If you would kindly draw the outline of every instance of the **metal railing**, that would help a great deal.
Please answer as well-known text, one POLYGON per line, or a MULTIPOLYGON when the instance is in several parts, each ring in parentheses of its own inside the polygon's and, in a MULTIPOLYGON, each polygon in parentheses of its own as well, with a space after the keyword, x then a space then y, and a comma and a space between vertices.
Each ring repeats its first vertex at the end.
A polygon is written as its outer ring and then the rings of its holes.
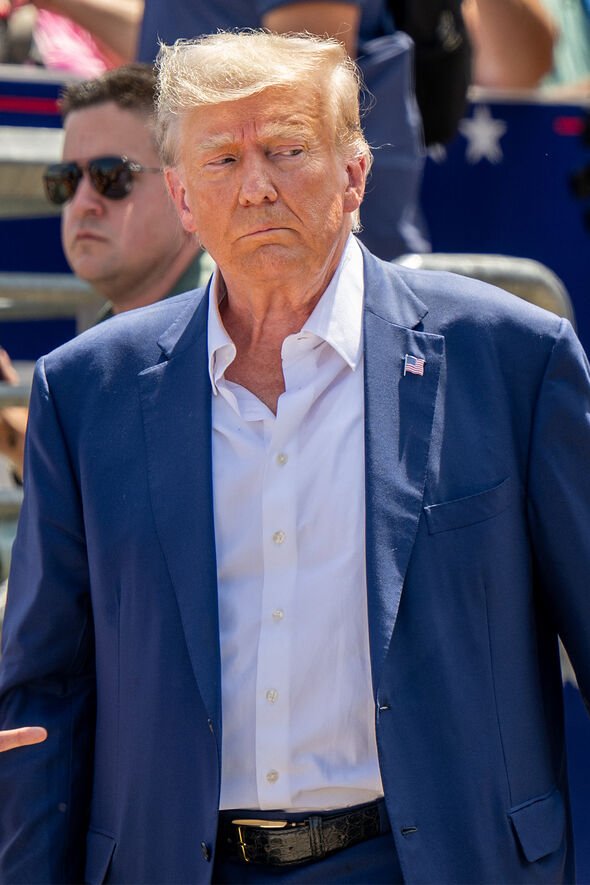
POLYGON ((20 406, 27 405, 30 397, 30 386, 22 384, 14 385, 4 382, 0 382, 0 409, 15 406, 20 406))
MULTIPOLYGON (((23 320, 40 320, 60 318, 75 318, 77 333, 93 324, 98 310, 104 304, 104 300, 87 284, 70 274, 46 274, 0 273, 0 322, 23 320)), ((29 385, 21 384, 16 386, 0 381, 0 407, 27 404, 29 397, 29 385)))
POLYGON ((35 217, 59 214, 60 208, 49 203, 44 194, 42 177, 45 166, 60 161, 64 132, 60 129, 0 126, 0 218, 35 217))
POLYGON ((532 259, 490 254, 434 253, 419 254, 413 253, 400 256, 395 262, 403 266, 418 269, 448 271, 480 280, 494 285, 527 301, 568 319, 576 327, 573 305, 565 286, 559 277, 545 265, 532 259))
POLYGON ((0 273, 0 321, 15 320, 63 318, 71 317, 76 318, 79 332, 91 325, 98 310, 104 301, 89 285, 70 274, 54 274, 0 273))
POLYGON ((23 496, 22 488, 0 488, 0 520, 17 520, 22 502, 23 496))

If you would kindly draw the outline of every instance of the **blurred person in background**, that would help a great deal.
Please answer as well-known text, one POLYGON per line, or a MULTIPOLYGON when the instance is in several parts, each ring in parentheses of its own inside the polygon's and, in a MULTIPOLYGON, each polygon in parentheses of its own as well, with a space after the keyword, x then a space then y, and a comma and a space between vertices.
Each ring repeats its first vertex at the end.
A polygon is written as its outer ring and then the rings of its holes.
MULTIPOLYGON (((390 31, 389 14, 403 8, 420 8, 420 2, 338 0, 338 2, 302 2, 294 0, 223 0, 214 4, 185 0, 35 0, 36 8, 69 17, 94 35, 102 47, 122 60, 130 61, 138 57, 146 62, 154 59, 159 38, 169 42, 179 37, 189 38, 224 28, 267 27, 278 32, 306 30, 313 33, 334 35, 342 40, 352 58, 359 54, 359 42, 390 31)), ((567 40, 585 42, 588 12, 588 0, 462 0, 463 14, 474 48, 473 82, 478 85, 506 88, 532 88, 553 66, 552 53, 557 34, 555 23, 571 36, 567 40)), ((570 61, 561 61, 564 50, 559 48, 555 69, 565 67, 567 76, 571 79, 570 61)), ((0 0, 0 15, 13 4, 15 0, 0 0)), ((434 8, 438 5, 429 1, 423 5, 434 8)))
POLYGON ((587 99, 590 95, 590 0, 541 0, 554 19, 558 30, 558 38, 555 50, 553 67, 543 84, 550 95, 554 95, 557 100, 578 99, 587 99))
POLYGON ((137 28, 141 19, 142 3, 135 0, 36 0, 32 3, 26 0, 0 0, 0 18, 6 22, 6 36, 1 60, 7 62, 27 62, 88 77, 97 76, 104 71, 118 66, 134 58, 137 28))
POLYGON ((153 130, 155 75, 151 66, 136 63, 104 74, 99 78, 67 87, 61 100, 65 135, 62 162, 47 168, 44 179, 47 197, 62 207, 62 243, 67 260, 75 273, 94 287, 106 300, 103 317, 146 305, 198 285, 203 273, 208 277, 211 267, 196 238, 187 234, 179 224, 165 186, 153 130))
MULTIPOLYGON (((498 89, 534 89, 552 68, 556 30, 554 22, 539 0, 463 0, 463 13, 473 46, 473 84, 498 89)), ((556 0, 560 3, 568 0, 556 0)))
MULTIPOLYGON (((61 104, 65 135, 62 162, 48 167, 45 174, 45 186, 49 199, 63 206, 61 234, 65 255, 74 273, 92 286, 106 301, 97 322, 118 313, 147 305, 166 297, 201 285, 211 273, 212 265, 196 238, 182 228, 167 191, 154 138, 153 121, 155 75, 152 66, 135 63, 106 73, 98 78, 68 86, 63 93, 61 104)), ((22 477, 26 407, 13 407, 0 411, 0 452, 10 459, 18 476, 22 477)), ((0 350, 0 379, 10 383, 18 383, 18 377, 6 353, 0 350)))

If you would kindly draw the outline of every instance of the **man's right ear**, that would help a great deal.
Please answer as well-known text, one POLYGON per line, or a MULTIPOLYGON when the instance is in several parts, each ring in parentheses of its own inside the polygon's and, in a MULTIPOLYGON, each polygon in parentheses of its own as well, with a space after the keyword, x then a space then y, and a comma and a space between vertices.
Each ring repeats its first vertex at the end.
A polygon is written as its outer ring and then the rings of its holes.
POLYGON ((173 167, 168 167, 164 171, 167 188, 174 204, 184 229, 190 233, 197 233, 196 223, 189 205, 187 201, 187 191, 177 169, 173 167))

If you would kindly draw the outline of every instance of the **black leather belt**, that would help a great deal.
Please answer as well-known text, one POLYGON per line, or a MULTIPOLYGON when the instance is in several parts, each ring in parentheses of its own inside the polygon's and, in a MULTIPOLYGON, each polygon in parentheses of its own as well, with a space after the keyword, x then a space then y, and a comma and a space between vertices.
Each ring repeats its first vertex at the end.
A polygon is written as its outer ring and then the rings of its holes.
POLYGON ((383 800, 348 809, 350 810, 311 815, 301 820, 289 820, 287 814, 282 820, 266 820, 262 818, 264 812, 260 812, 260 817, 232 817, 233 812, 222 812, 220 818, 217 849, 225 858, 248 863, 282 866, 299 864, 320 859, 330 854, 389 831, 390 826, 383 800))

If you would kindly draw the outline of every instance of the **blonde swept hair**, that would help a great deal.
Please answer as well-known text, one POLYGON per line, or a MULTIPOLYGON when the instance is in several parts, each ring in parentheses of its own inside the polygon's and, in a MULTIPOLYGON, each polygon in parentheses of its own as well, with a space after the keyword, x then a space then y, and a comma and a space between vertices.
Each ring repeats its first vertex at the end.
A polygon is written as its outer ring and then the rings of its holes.
POLYGON ((263 30, 222 31, 193 40, 178 40, 172 45, 161 44, 156 63, 158 74, 158 89, 156 112, 158 139, 164 165, 176 165, 180 123, 185 115, 194 109, 249 97, 277 87, 302 87, 317 95, 334 127, 335 147, 347 160, 365 156, 368 170, 373 159, 361 127, 359 100, 361 78, 357 67, 338 40, 303 34, 279 35, 263 30))

